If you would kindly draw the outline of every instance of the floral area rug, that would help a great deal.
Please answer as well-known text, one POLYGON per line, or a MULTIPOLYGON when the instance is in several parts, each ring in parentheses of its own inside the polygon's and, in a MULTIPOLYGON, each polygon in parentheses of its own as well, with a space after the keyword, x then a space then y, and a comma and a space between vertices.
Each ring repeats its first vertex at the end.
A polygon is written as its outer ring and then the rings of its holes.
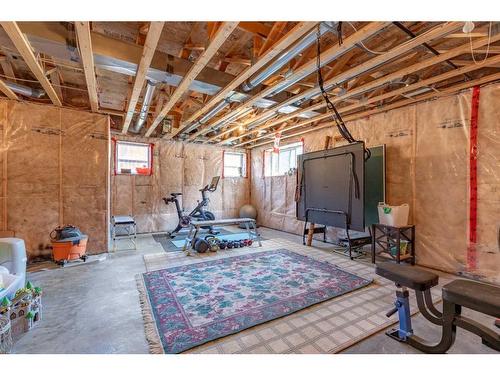
POLYGON ((141 274, 138 282, 148 338, 153 353, 178 353, 207 342, 292 313, 312 305, 352 291, 368 285, 371 281, 342 270, 330 263, 316 260, 285 249, 275 250, 224 258, 200 263, 183 265, 141 274))

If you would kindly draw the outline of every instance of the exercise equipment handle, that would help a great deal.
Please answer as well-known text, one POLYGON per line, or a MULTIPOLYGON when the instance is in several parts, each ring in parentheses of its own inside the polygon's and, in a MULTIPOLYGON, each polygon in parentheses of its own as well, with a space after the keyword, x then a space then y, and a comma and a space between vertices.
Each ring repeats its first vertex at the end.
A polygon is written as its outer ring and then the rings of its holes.
POLYGON ((396 305, 395 307, 391 309, 391 310, 386 313, 386 317, 389 317, 396 313, 398 311, 398 307, 396 305))

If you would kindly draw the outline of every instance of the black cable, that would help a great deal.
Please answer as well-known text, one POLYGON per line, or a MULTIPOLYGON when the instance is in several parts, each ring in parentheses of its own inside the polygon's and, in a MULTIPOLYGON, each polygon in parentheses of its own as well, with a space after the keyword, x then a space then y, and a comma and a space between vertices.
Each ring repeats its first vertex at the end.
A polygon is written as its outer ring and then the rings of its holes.
MULTIPOLYGON (((344 139, 346 139, 349 143, 353 143, 357 142, 351 134, 347 128, 340 114, 330 99, 329 96, 324 87, 324 82, 321 70, 321 50, 320 41, 321 35, 318 27, 317 40, 317 56, 316 60, 317 64, 317 75, 318 85, 320 89, 322 97, 325 101, 328 110, 333 112, 332 116, 336 124, 337 128, 344 139)), ((338 36, 339 44, 342 44, 341 24, 339 23, 338 29, 339 33, 338 36)), ((369 159, 371 155, 371 151, 365 148, 365 160, 369 159)))

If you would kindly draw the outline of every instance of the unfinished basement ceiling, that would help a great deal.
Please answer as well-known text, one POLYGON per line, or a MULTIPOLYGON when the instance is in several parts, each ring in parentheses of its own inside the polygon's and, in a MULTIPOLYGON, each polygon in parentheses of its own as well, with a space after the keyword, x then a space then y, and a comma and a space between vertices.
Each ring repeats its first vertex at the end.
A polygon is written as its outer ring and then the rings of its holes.
MULTIPOLYGON (((253 147, 270 142, 278 131, 287 136, 325 126, 332 121, 317 90, 316 57, 317 53, 316 36, 319 22, 240 22, 223 35, 227 22, 161 22, 160 33, 148 22, 89 22, 90 45, 81 41, 73 22, 18 22, 17 26, 34 53, 37 62, 64 107, 92 110, 91 97, 98 95, 94 111, 111 115, 111 131, 122 132, 124 128, 131 132, 143 105, 147 79, 156 83, 148 109, 146 122, 139 130, 139 134, 238 147, 253 147), (249 91, 233 81, 264 59, 273 54, 250 78, 264 72, 309 35, 311 39, 303 48, 249 91), (148 47, 154 50, 139 82, 135 82, 136 72, 148 47), (193 66, 201 72, 192 77, 188 75, 193 66), (94 66, 93 73, 89 73, 86 61, 91 61, 94 66), (190 81, 184 90, 181 83, 187 75, 190 81), (90 75, 95 77, 95 85, 88 81, 90 75), (134 95, 134 84, 139 87, 134 95)), ((341 114, 352 119, 456 92, 480 83, 500 80, 500 22, 476 22, 472 33, 463 33, 463 22, 340 22, 328 21, 321 24, 324 29, 320 38, 325 85, 341 114)), ((0 79, 13 90, 14 84, 46 91, 9 34, 1 27, 0 32, 0 79)), ((15 96, 21 100, 49 104, 55 102, 46 95, 39 98, 8 92, 9 97, 15 96)))

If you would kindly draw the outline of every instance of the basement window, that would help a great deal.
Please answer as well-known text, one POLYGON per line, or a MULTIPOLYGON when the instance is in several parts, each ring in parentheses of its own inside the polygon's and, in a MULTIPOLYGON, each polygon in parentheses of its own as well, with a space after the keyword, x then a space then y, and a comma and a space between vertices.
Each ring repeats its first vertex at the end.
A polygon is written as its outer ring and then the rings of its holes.
POLYGON ((152 175, 152 144, 121 141, 115 141, 115 174, 136 175, 152 175))
POLYGON ((264 151, 264 177, 276 176, 280 176, 294 173, 297 167, 297 156, 303 154, 303 142, 298 142, 282 146, 281 146, 278 152, 274 152, 272 148, 264 151))
POLYGON ((223 156, 223 177, 247 177, 247 157, 246 153, 238 152, 232 152, 224 151, 223 156))

